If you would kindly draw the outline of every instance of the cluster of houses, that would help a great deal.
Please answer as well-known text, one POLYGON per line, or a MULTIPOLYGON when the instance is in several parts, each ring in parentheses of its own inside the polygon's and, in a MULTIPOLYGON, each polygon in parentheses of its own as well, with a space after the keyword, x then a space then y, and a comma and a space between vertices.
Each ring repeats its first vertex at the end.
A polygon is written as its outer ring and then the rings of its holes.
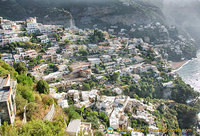
MULTIPOLYGON (((139 35, 145 42, 150 43, 153 45, 154 45, 154 49, 158 50, 161 54, 162 53, 163 58, 173 60, 173 58, 169 57, 169 55, 173 55, 182 56, 175 61, 185 60, 189 58, 190 60, 191 56, 188 57, 185 52, 187 52, 187 48, 188 46, 192 46, 193 49, 195 49, 195 40, 192 38, 186 38, 185 36, 178 34, 177 29, 175 26, 168 26, 164 25, 159 22, 154 22, 156 23, 152 23, 145 25, 132 24, 130 27, 125 29, 123 28, 120 29, 120 26, 116 25, 111 26, 107 28, 106 26, 105 30, 112 34, 119 35, 117 36, 131 37, 132 35, 137 36, 139 35)), ((127 1, 123 1, 124 5, 128 5, 132 2, 128 0, 127 1)), ((96 28, 95 26, 94 24, 94 28, 96 28)))
MULTIPOLYGON (((144 120, 146 122, 152 127, 156 128, 155 117, 147 111, 154 111, 154 107, 142 103, 144 102, 134 99, 132 99, 128 96, 124 96, 122 88, 111 85, 109 83, 105 78, 106 75, 110 75, 116 72, 120 72, 120 77, 124 75, 130 75, 132 80, 138 83, 141 79, 142 73, 150 71, 154 71, 154 77, 158 79, 162 80, 160 72, 155 64, 159 61, 163 61, 161 55, 156 51, 152 45, 145 42, 140 38, 114 37, 108 37, 109 33, 102 31, 105 34, 106 40, 97 44, 83 43, 76 43, 82 41, 87 41, 90 35, 94 32, 88 29, 84 30, 76 28, 66 28, 62 30, 62 34, 59 41, 51 37, 52 33, 57 33, 62 26, 49 25, 45 25, 38 23, 36 18, 30 18, 25 21, 12 21, 1 18, 0 39, 0 45, 4 46, 9 43, 19 41, 29 41, 31 37, 19 37, 19 34, 26 32, 29 33, 39 33, 41 35, 36 38, 40 40, 41 47, 45 43, 49 43, 50 46, 45 47, 45 51, 39 51, 35 49, 24 49, 20 47, 17 47, 15 52, 9 53, 3 53, 1 59, 11 65, 20 62, 24 62, 29 69, 29 72, 38 79, 42 79, 48 82, 51 89, 51 95, 56 99, 58 99, 58 104, 63 108, 69 107, 68 102, 70 98, 74 101, 74 106, 80 108, 83 106, 88 107, 95 106, 98 111, 106 113, 109 118, 109 123, 112 128, 116 129, 120 128, 125 129, 129 128, 129 118, 125 111, 129 111, 132 112, 133 107, 137 107, 137 112, 131 116, 132 118, 144 120), (92 89, 88 91, 84 91, 68 89, 74 84, 81 84, 91 78, 92 76, 94 77, 118 95, 116 96, 102 96, 99 88, 92 89), (34 58, 40 57, 41 63, 30 67, 28 58, 34 58), (154 62, 146 62, 146 58, 147 52, 152 52, 155 57, 154 62), (66 92, 60 93, 56 93, 54 89, 55 88, 61 88, 66 92), (81 55, 80 50, 83 50, 88 53, 85 55, 81 55), (66 44, 65 39, 69 40, 71 42, 66 44), (52 64, 55 69, 50 71, 52 64), (14 38, 19 40, 10 40, 14 38)), ((85 129, 89 134, 91 131, 91 123, 88 124, 79 120, 72 120, 69 125, 66 131, 71 135, 76 135, 81 129, 85 129)), ((15 112, 15 108, 10 108, 8 112, 7 112, 10 117, 11 122, 13 122, 12 116, 15 112)), ((163 82, 163 87, 168 88, 173 88, 173 82, 163 82)), ((5 84, 3 78, 0 84, 1 89, 8 89, 9 85, 5 84)), ((159 24, 156 24, 163 32, 166 31, 164 27, 159 24)), ((166 64, 163 69, 167 72, 171 67, 166 64)), ((112 26, 109 32, 115 32, 113 31, 119 27, 112 26)), ((3 105, 9 105, 8 100, 4 100, 5 104, 3 105)), ((175 73, 167 73, 167 74, 175 77, 175 73)), ((0 109, 0 114, 7 111, 0 109)), ((127 31, 123 29, 119 32, 124 33, 127 31)), ((9 93, 10 96, 15 96, 9 93)))
POLYGON ((36 58, 38 56, 38 52, 37 54, 36 50, 32 49, 30 49, 26 51, 24 51, 24 49, 20 47, 18 47, 17 46, 16 51, 15 53, 4 53, 3 52, 2 57, 1 59, 7 63, 11 65, 13 65, 15 63, 22 62, 27 63, 27 60, 26 62, 25 57, 34 58, 36 58))
MULTIPOLYGON (((134 119, 137 119, 145 121, 149 126, 150 129, 154 130, 158 129, 155 121, 156 117, 152 115, 149 111, 154 112, 155 108, 150 102, 147 106, 147 104, 144 104, 143 100, 141 100, 133 99, 128 96, 118 95, 120 96, 100 96, 99 91, 97 90, 86 91, 74 90, 70 90, 66 93, 57 93, 53 90, 52 89, 51 94, 53 98, 58 99, 58 104, 63 108, 67 108, 69 107, 67 99, 71 98, 75 102, 74 106, 78 108, 85 106, 85 108, 92 107, 96 107, 97 111, 105 113, 109 118, 109 125, 114 129, 128 130, 132 130, 134 129, 129 126, 129 118, 127 114, 124 113, 128 112, 132 113, 133 109, 136 108, 136 111, 130 116, 134 119)), ((67 128, 67 133, 68 131, 70 135, 74 135, 79 133, 81 129, 81 126, 86 122, 82 122, 78 119, 76 120, 72 120, 67 128)), ((91 130, 91 125, 90 123, 86 123, 89 127, 86 130, 87 133, 93 132, 91 130)), ((149 135, 159 135, 158 131, 150 132, 149 131, 149 135)), ((132 132, 132 133, 140 135, 144 135, 142 133, 136 132, 132 132)))
POLYGON ((20 36, 18 35, 25 33, 23 32, 32 33, 41 33, 45 34, 37 38, 41 39, 41 42, 44 43, 48 43, 49 41, 47 34, 55 32, 57 32, 57 29, 61 27, 60 26, 50 25, 45 25, 38 23, 36 17, 32 18, 34 17, 29 18, 25 21, 13 21, 5 19, 1 17, 0 18, 0 27, 1 25, 0 34, 0 44, 1 46, 5 46, 7 44, 14 42, 18 42, 23 41, 21 42, 26 42, 30 40, 30 37, 24 36, 20 36))

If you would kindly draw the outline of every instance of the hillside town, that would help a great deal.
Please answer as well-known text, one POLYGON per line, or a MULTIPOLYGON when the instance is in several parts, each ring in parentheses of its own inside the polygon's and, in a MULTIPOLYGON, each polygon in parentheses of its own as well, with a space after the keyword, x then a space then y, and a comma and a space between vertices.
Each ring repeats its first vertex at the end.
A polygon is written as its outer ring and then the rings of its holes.
MULTIPOLYGON (((95 129, 106 135, 121 135, 128 134, 134 136, 157 136, 167 134, 161 129, 166 129, 172 125, 171 129, 179 129, 176 123, 165 120, 173 118, 178 122, 177 118, 173 113, 170 108, 178 103, 182 103, 191 105, 195 103, 196 96, 194 95, 179 97, 175 97, 181 95, 177 88, 181 90, 178 85, 181 83, 179 76, 174 72, 166 59, 168 57, 167 50, 163 50, 164 44, 151 43, 149 37, 143 38, 131 38, 125 34, 127 30, 121 29, 117 37, 114 33, 118 26, 112 26, 108 31, 85 29, 80 29, 73 26, 69 28, 65 28, 60 25, 47 25, 38 23, 36 17, 31 17, 23 21, 13 21, 0 17, 0 32, 1 60, 14 67, 17 64, 23 64, 28 70, 28 74, 35 78, 35 81, 44 81, 48 83, 49 87, 49 94, 63 110, 73 108, 86 110, 81 112, 82 118, 71 118, 65 129, 69 136, 79 135, 81 131, 85 131, 85 135, 95 135, 95 129), (107 118, 106 122, 100 118, 94 121, 98 117, 89 118, 87 114, 91 112, 100 116, 102 112, 107 118), (113 134, 107 132, 107 127, 112 127, 114 131, 113 134), (171 115, 168 117, 161 117, 166 114, 171 115), (167 111, 162 113, 163 109, 167 111), (159 52, 163 51, 164 55, 159 52), (139 128, 143 130, 134 129, 139 128)), ((18 117, 15 118, 16 112, 15 96, 18 80, 13 79, 9 75, 0 77, 0 96, 1 101, 0 110, 0 118, 1 124, 5 121, 12 125, 18 117)), ((158 22, 154 25, 142 26, 136 29, 132 28, 132 32, 149 28, 153 29, 157 26, 163 34, 164 39, 160 39, 160 43, 169 38, 167 29, 158 22)), ((181 46, 169 47, 178 54, 182 54, 181 46)), ((52 104, 49 111, 53 110, 55 106, 52 104)), ((47 115, 53 118, 54 114, 47 113, 47 115)), ((183 44, 184 38, 177 43, 183 44)), ((70 110, 66 110, 66 114, 70 115, 70 110)), ((171 132, 175 135, 180 132, 171 132)), ((183 135, 186 133, 181 131, 183 135)))

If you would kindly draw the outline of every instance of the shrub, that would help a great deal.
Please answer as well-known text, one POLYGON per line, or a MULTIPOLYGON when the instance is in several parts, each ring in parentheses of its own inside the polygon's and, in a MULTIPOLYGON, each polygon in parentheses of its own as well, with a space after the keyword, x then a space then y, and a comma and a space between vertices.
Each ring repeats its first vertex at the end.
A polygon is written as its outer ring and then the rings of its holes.
POLYGON ((105 136, 103 132, 99 130, 95 130, 94 135, 97 136, 105 136))
POLYGON ((24 107, 26 104, 26 100, 21 96, 23 95, 17 94, 15 98, 16 106, 17 111, 20 115, 21 114, 24 112, 24 107))
POLYGON ((65 108, 64 110, 65 112, 68 116, 70 120, 73 119, 80 119, 80 116, 78 112, 76 112, 74 107, 72 106, 68 107, 70 108, 65 108))
POLYGON ((39 90, 39 93, 49 94, 49 86, 47 82, 43 80, 42 80, 38 81, 38 82, 36 86, 38 92, 39 90))
POLYGON ((35 99, 33 92, 29 90, 26 90, 26 91, 22 93, 22 96, 27 100, 29 101, 27 102, 33 102, 35 99))
POLYGON ((27 90, 31 90, 31 88, 29 86, 25 85, 24 85, 20 83, 20 84, 17 85, 17 91, 22 94, 24 92, 27 90))
POLYGON ((52 105, 54 102, 53 98, 49 97, 51 96, 43 95, 42 98, 42 102, 46 105, 52 105))
POLYGON ((32 78, 23 74, 18 76, 17 77, 17 81, 18 83, 22 83, 24 85, 32 86, 33 85, 33 81, 32 78))
POLYGON ((40 95, 39 94, 35 94, 35 101, 39 103, 40 101, 41 103, 42 99, 40 95))
POLYGON ((27 121, 33 120, 34 119, 33 116, 34 118, 34 113, 37 113, 39 111, 39 107, 37 103, 34 103, 32 102, 28 104, 26 108, 26 113, 27 121))
POLYGON ((22 62, 20 62, 15 64, 14 63, 14 67, 16 71, 20 74, 26 74, 28 70, 28 68, 24 66, 26 65, 22 62))
POLYGON ((83 83, 82 86, 82 90, 87 91, 85 90, 90 90, 90 85, 86 83, 83 83))

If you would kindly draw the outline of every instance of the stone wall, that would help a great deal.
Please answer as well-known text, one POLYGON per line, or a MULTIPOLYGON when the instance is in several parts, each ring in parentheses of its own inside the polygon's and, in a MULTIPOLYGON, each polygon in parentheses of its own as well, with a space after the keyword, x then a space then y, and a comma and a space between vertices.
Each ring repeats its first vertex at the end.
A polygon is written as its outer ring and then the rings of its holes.
POLYGON ((50 110, 47 114, 43 119, 44 120, 52 121, 51 120, 53 119, 55 112, 55 108, 54 104, 53 104, 50 109, 50 110))

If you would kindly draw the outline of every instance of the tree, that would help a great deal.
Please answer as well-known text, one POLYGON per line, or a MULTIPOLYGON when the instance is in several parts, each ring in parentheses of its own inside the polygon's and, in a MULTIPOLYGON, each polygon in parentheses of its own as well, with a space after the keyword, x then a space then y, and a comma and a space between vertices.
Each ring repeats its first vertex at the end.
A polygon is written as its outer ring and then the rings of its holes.
POLYGON ((76 113, 74 106, 70 106, 69 108, 65 108, 64 110, 65 112, 68 116, 70 120, 73 119, 80 119, 81 117, 77 111, 76 113))
POLYGON ((29 90, 26 90, 26 91, 22 93, 22 96, 27 100, 29 101, 27 102, 33 102, 35 99, 33 92, 29 90))
POLYGON ((18 129, 13 125, 8 125, 8 123, 4 123, 0 128, 0 135, 5 136, 34 136, 66 136, 68 135, 66 131, 65 130, 66 125, 65 125, 63 117, 62 119, 58 118, 57 120, 53 121, 48 121, 36 120, 30 121, 23 125, 22 126, 20 129, 18 129))
POLYGON ((81 54, 81 56, 87 56, 88 55, 88 51, 82 48, 80 49, 79 50, 79 54, 81 54))
POLYGON ((14 136, 18 135, 17 129, 15 128, 13 128, 13 126, 7 124, 9 123, 5 122, 0 128, 0 135, 5 136, 14 136))
POLYGON ((53 35, 54 39, 55 37, 57 41, 60 41, 60 36, 56 33, 54 33, 53 35))
POLYGON ((17 77, 17 82, 22 84, 25 85, 31 86, 32 89, 33 82, 31 77, 24 75, 26 74, 22 74, 18 76, 17 77))
POLYGON ((91 89, 95 87, 95 85, 96 85, 94 81, 90 82, 90 87, 91 89))
POLYGON ((16 106, 17 111, 20 115, 21 114, 24 112, 24 106, 26 105, 27 101, 28 100, 26 100, 21 96, 23 95, 17 94, 15 98, 16 106))
POLYGON ((200 109, 196 107, 192 107, 184 104, 176 104, 174 107, 175 110, 178 114, 177 118, 178 118, 180 128, 183 129, 189 128, 193 128, 194 124, 198 123, 197 122, 197 117, 198 109, 200 109))
POLYGON ((91 43, 96 43, 103 42, 105 40, 104 35, 101 31, 97 30, 94 30, 94 33, 92 35, 91 34, 89 38, 91 43))
POLYGON ((22 31, 26 31, 26 28, 25 27, 21 27, 20 31, 21 30, 22 31))
POLYGON ((109 119, 107 115, 103 112, 99 112, 99 118, 104 126, 109 126, 109 119))
POLYGON ((73 72, 73 68, 69 66, 68 68, 70 72, 73 72))
POLYGON ((97 116, 94 111, 90 111, 92 112, 89 112, 86 118, 87 123, 88 122, 91 122, 92 128, 93 129, 98 129, 100 125, 99 122, 99 118, 98 120, 97 116))
POLYGON ((187 102, 185 101, 192 99, 196 99, 199 95, 199 93, 194 91, 193 88, 190 88, 192 87, 183 82, 181 78, 177 78, 174 82, 175 83, 175 87, 172 90, 173 94, 172 92, 172 99, 179 103, 181 103, 186 104, 187 102))
POLYGON ((84 113, 85 106, 84 104, 80 109, 81 113, 81 118, 82 116, 83 111, 84 113))
POLYGON ((26 107, 26 116, 28 121, 35 119, 34 118, 34 114, 38 112, 39 110, 39 105, 37 103, 31 102, 32 103, 28 103, 28 105, 26 107))
POLYGON ((26 65, 22 62, 18 62, 20 63, 14 64, 14 66, 15 70, 20 74, 26 74, 28 70, 28 68, 24 66, 26 65))
POLYGON ((105 136, 103 132, 99 130, 95 130, 94 135, 97 136, 105 136))
POLYGON ((49 86, 47 82, 43 80, 39 80, 36 86, 38 92, 40 93, 49 94, 49 86))
POLYGON ((83 83, 82 86, 82 90, 87 91, 85 90, 90 90, 90 85, 86 83, 83 83))
POLYGON ((34 120, 29 122, 28 121, 25 125, 24 124, 20 130, 20 135, 27 136, 34 136, 32 135, 39 136, 66 136, 67 134, 64 128, 65 128, 63 121, 55 120, 57 121, 46 121, 38 120, 34 120))
POLYGON ((35 81, 35 77, 30 73, 28 73, 27 76, 31 78, 33 82, 35 81))
POLYGON ((64 42, 69 45, 69 44, 73 43, 68 39, 65 39, 64 42))
POLYGON ((0 76, 8 76, 6 75, 10 74, 12 78, 17 78, 15 77, 19 74, 15 71, 15 69, 5 62, 1 60, 0 61, 0 76))
POLYGON ((116 72, 112 74, 110 79, 112 80, 110 81, 118 81, 119 76, 119 72, 116 72))

